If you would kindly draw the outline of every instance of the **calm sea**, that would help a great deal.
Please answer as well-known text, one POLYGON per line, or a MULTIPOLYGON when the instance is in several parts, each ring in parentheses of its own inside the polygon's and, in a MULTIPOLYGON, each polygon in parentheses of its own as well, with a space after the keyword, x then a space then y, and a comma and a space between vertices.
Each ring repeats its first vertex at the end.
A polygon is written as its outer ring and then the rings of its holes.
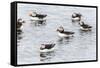
POLYGON ((79 7, 63 6, 55 6, 41 5, 23 4, 18 4, 18 18, 22 18, 27 22, 23 24, 23 26, 22 33, 19 35, 17 36, 19 37, 18 42, 17 50, 18 64, 30 64, 45 63, 62 62, 78 61, 91 60, 95 60, 96 58, 96 9, 94 8, 79 7), (92 27, 92 31, 85 32, 80 30, 80 28, 77 22, 76 23, 72 23, 71 18, 72 13, 75 13, 73 12, 78 12, 82 14, 83 16, 83 21, 87 24, 91 25, 92 27), (34 25, 34 22, 30 21, 30 17, 28 16, 28 12, 30 11, 36 11, 37 13, 46 14, 47 14, 45 25, 42 25, 38 26, 34 25), (56 31, 56 30, 59 26, 63 26, 66 32, 67 31, 71 31, 75 32, 74 37, 73 37, 69 39, 60 40, 56 31), (43 54, 45 55, 45 57, 41 57, 39 52, 41 44, 43 44, 44 43, 54 43, 56 44, 55 49, 53 52, 43 54))

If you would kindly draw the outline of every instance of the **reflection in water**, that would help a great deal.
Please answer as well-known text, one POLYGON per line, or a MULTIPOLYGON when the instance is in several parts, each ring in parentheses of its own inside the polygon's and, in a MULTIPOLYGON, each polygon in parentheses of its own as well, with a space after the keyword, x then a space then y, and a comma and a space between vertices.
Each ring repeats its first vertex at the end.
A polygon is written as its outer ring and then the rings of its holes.
POLYGON ((46 20, 42 21, 37 21, 39 20, 35 21, 32 20, 31 23, 33 23, 35 27, 36 26, 46 25, 46 20))
POLYGON ((17 35, 20 35, 22 32, 22 30, 20 29, 17 30, 17 35))
POLYGON ((59 37, 58 41, 57 39, 58 44, 68 44, 72 42, 73 37, 70 37, 62 38, 59 37))
POLYGON ((40 53, 40 61, 45 61, 50 60, 53 56, 54 58, 54 51, 50 52, 44 52, 40 53))
POLYGON ((22 39, 22 32, 23 34, 22 30, 18 29, 20 30, 17 30, 17 41, 19 47, 20 40, 22 39))
POLYGON ((17 33, 17 40, 18 40, 22 39, 21 34, 22 34, 22 30, 18 30, 17 33))
POLYGON ((17 37, 18 40, 21 40, 22 38, 21 34, 20 36, 19 34, 17 37))
POLYGON ((88 35, 92 34, 92 31, 84 31, 80 29, 79 31, 79 35, 84 36, 84 35, 88 35))

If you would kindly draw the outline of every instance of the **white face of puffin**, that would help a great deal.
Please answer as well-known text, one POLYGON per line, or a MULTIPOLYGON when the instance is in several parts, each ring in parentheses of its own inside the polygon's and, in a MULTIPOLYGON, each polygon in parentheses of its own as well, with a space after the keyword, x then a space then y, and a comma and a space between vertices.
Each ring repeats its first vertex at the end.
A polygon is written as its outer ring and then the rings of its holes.
POLYGON ((57 30, 58 31, 64 31, 64 29, 61 25, 57 30))
POLYGON ((37 13, 36 12, 32 12, 32 16, 36 16, 37 13))
POLYGON ((82 25, 85 23, 82 21, 80 21, 79 24, 82 25))
POLYGON ((76 17, 76 13, 73 13, 72 16, 76 17))
POLYGON ((27 14, 30 16, 36 16, 36 14, 38 13, 31 11, 27 14))
POLYGON ((40 48, 43 49, 45 48, 45 45, 43 43, 40 48))

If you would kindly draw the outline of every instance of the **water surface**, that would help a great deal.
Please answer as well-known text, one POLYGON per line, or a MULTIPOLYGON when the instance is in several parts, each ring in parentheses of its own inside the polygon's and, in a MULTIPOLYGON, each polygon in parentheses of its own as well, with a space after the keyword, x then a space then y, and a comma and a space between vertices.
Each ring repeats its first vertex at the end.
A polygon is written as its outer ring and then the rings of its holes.
POLYGON ((23 24, 22 34, 18 35, 19 38, 18 41, 17 53, 18 59, 18 64, 31 64, 44 63, 61 62, 79 61, 90 60, 95 60, 96 58, 96 8, 77 7, 65 6, 55 6, 41 5, 23 4, 18 4, 18 18, 22 18, 27 22, 23 24), (85 22, 86 23, 92 26, 92 31, 85 32, 80 30, 78 23, 72 23, 71 20, 71 16, 73 12, 78 12, 82 14, 83 15, 83 19, 85 22), (33 11, 39 12, 37 13, 47 14, 47 19, 45 23, 45 25, 41 25, 37 26, 33 24, 35 23, 30 21, 30 17, 28 16, 28 12, 32 10, 33 11), (70 38, 71 39, 67 39, 61 40, 58 36, 56 30, 59 26, 63 26, 66 32, 67 31, 71 31, 75 32, 74 37, 70 38), (39 50, 42 43, 54 43, 56 44, 55 49, 53 52, 49 53, 45 53, 41 58, 39 50))

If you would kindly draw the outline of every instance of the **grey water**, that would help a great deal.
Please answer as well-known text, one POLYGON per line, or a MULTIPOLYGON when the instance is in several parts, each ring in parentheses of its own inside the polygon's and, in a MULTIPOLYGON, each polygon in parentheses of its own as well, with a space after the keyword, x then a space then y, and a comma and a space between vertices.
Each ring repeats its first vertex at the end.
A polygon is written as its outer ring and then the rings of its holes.
POLYGON ((58 6, 44 5, 22 4, 18 4, 17 12, 18 14, 18 18, 22 18, 26 23, 23 24, 22 34, 18 35, 17 52, 17 58, 18 64, 30 64, 47 63, 64 62, 80 61, 91 60, 96 60, 96 8, 80 7, 62 6, 58 6), (87 24, 91 25, 92 27, 92 31, 89 31, 85 32, 81 30, 77 22, 76 23, 72 23, 71 18, 72 13, 75 13, 73 12, 78 12, 82 14, 83 16, 83 21, 87 24), (35 22, 30 21, 30 17, 28 16, 28 12, 31 11, 36 11, 37 13, 46 14, 47 14, 46 21, 44 25, 34 25, 35 22), (71 31, 75 32, 74 37, 68 38, 70 39, 65 39, 61 40, 58 36, 57 31, 56 31, 59 26, 63 26, 66 32, 67 31, 71 31), (40 51, 39 52, 41 44, 43 44, 44 43, 55 43, 55 49, 54 51, 49 53, 45 53, 44 56, 41 56, 40 51))

